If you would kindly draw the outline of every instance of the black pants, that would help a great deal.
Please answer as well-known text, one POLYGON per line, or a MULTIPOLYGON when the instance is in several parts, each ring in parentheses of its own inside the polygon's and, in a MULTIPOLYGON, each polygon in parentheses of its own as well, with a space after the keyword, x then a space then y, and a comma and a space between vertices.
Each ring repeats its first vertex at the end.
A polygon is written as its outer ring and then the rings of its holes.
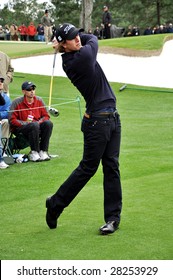
POLYGON ((86 119, 84 116, 82 124, 82 131, 84 135, 84 146, 83 157, 79 165, 72 173, 67 180, 63 183, 55 194, 50 198, 50 205, 53 211, 57 213, 57 217, 59 216, 65 207, 67 207, 90 179, 94 175, 98 168, 100 161, 102 161, 103 171, 104 204, 104 217, 105 221, 120 221, 120 215, 122 207, 122 195, 120 178, 119 163, 120 140, 121 136, 121 125, 119 116, 117 113, 116 116, 86 119))
POLYGON ((36 151, 39 152, 40 150, 47 151, 48 151, 50 137, 51 137, 53 126, 52 122, 49 120, 47 120, 42 123, 34 122, 29 123, 18 128, 13 134, 22 133, 28 141, 30 145, 32 151, 36 151))
POLYGON ((105 39, 107 39, 111 38, 110 26, 107 25, 109 24, 105 24, 105 39))

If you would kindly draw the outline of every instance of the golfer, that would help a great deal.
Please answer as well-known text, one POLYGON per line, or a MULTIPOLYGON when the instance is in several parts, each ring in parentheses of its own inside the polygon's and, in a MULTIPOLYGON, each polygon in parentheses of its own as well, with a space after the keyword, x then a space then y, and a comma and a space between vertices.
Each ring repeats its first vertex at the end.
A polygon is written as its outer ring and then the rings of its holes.
POLYGON ((104 213, 105 224, 98 230, 102 234, 108 234, 112 233, 118 229, 120 221, 120 216, 122 208, 122 195, 120 178, 119 163, 120 142, 121 130, 120 118, 116 106, 116 98, 108 82, 102 69, 96 60, 98 49, 98 42, 96 36, 89 34, 81 34, 82 29, 78 29, 70 23, 65 23, 56 30, 56 40, 54 40, 54 48, 58 51, 62 53, 62 65, 64 70, 68 77, 74 85, 80 91, 86 102, 86 111, 83 118, 81 127, 84 137, 84 142, 83 157, 78 166, 71 174, 68 178, 59 188, 55 194, 47 198, 46 203, 47 210, 46 215, 46 222, 50 229, 57 228, 57 219, 63 211, 77 195, 96 172, 101 160, 103 168, 104 213))

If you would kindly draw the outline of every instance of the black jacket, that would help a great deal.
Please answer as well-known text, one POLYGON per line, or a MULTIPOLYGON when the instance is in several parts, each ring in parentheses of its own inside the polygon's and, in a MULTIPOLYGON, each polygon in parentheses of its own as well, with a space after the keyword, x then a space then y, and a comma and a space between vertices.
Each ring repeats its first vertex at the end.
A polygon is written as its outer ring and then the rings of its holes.
POLYGON ((109 11, 105 11, 103 14, 102 23, 105 25, 109 24, 110 22, 111 24, 111 15, 109 11))
POLYGON ((82 48, 78 51, 73 52, 69 52, 62 54, 63 68, 68 77, 74 85, 77 88, 84 98, 86 102, 86 110, 88 113, 103 109, 108 107, 112 107, 116 108, 116 99, 113 91, 102 69, 96 59, 98 50, 98 40, 96 36, 88 34, 82 34, 81 36, 82 48))

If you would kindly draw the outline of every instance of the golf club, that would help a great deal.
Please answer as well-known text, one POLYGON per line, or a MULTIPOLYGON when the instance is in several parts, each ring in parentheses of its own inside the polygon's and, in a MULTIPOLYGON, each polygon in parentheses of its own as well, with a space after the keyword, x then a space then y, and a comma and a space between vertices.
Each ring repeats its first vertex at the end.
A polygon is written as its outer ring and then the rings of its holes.
POLYGON ((124 85, 120 87, 119 91, 123 91, 127 86, 125 83, 124 85))
POLYGON ((141 90, 145 91, 160 92, 169 93, 173 93, 173 91, 165 90, 149 89, 151 88, 146 89, 148 88, 139 88, 141 87, 136 88, 130 87, 126 84, 125 84, 119 88, 119 91, 122 91, 126 89, 133 90, 139 90, 143 91, 141 90))
POLYGON ((52 92, 53 84, 54 72, 55 66, 56 56, 57 52, 55 51, 54 55, 53 66, 51 78, 50 85, 49 98, 49 102, 48 109, 49 113, 55 117, 59 116, 59 111, 56 109, 51 107, 51 105, 52 92))

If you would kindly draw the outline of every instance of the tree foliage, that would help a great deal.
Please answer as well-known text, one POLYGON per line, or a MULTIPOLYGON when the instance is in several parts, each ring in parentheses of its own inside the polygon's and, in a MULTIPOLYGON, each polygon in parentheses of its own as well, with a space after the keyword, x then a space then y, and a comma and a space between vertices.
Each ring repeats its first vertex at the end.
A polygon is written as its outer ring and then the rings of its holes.
POLYGON ((38 4, 36 0, 9 0, 10 5, 3 8, 0 12, 0 24, 2 25, 14 23, 18 25, 22 23, 29 24, 30 21, 34 21, 35 25, 39 23, 40 19, 43 14, 45 9, 48 8, 52 17, 57 25, 64 22, 70 22, 77 26, 85 27, 86 30, 91 27, 94 29, 96 25, 100 26, 103 12, 103 7, 105 4, 109 6, 112 17, 113 24, 114 24, 120 27, 126 27, 129 25, 136 25, 143 30, 147 26, 153 26, 163 24, 169 22, 173 22, 173 5, 172 0, 131 0, 133 1, 125 0, 105 0, 107 1, 99 0, 68 0, 64 1, 56 0, 51 1, 52 5, 49 5, 46 1, 42 4, 38 4))

